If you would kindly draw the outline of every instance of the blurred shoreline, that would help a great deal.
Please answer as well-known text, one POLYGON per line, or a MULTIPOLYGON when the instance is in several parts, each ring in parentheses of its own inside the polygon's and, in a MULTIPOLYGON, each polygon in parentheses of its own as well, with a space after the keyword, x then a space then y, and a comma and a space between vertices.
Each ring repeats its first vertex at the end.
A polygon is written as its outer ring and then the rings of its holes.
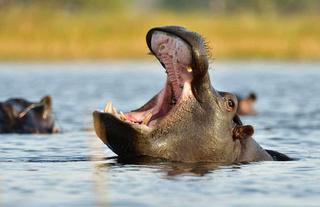
POLYGON ((139 11, 127 9, 99 11, 95 12, 83 10, 75 12, 36 6, 28 7, 11 6, 0 10, 0 61, 75 61, 82 60, 99 61, 136 59, 141 60, 149 60, 148 51, 145 41, 146 32, 152 27, 166 25, 180 25, 204 35, 212 52, 211 58, 218 60, 277 60, 320 61, 320 34, 319 15, 313 14, 305 14, 283 15, 264 13, 260 14, 254 13, 239 13, 223 15, 215 15, 207 12, 193 11, 174 12, 169 10, 139 11))
MULTIPOLYGON (((143 69, 150 70, 156 69, 163 70, 161 64, 155 59, 135 59, 115 59, 105 60, 107 59, 99 60, 86 59, 70 60, 26 60, 4 61, 0 61, 0 70, 7 69, 23 69, 27 65, 31 66, 35 69, 39 69, 40 70, 44 67, 55 69, 57 69, 61 66, 64 68, 77 70, 79 66, 83 66, 88 65, 88 68, 93 65, 98 66, 103 70, 107 70, 114 67, 121 65, 129 70, 143 69)), ((290 69, 301 66, 320 65, 320 60, 316 60, 312 61, 308 60, 285 60, 263 59, 258 60, 254 59, 249 60, 239 59, 234 59, 214 60, 210 59, 209 62, 209 70, 214 70, 218 68, 222 65, 234 66, 243 65, 249 66, 258 64, 265 65, 267 69, 269 66, 276 65, 288 65, 290 69)), ((269 68, 272 69, 272 67, 269 68)))

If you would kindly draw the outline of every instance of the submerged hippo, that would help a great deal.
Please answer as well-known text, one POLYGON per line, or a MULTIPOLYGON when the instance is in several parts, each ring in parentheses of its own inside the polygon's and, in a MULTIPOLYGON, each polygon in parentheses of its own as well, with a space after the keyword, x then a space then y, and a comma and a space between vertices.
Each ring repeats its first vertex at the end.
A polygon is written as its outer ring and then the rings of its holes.
POLYGON ((238 102, 238 108, 237 113, 240 115, 257 115, 257 113, 254 108, 254 104, 256 103, 257 99, 257 97, 255 93, 251 92, 250 94, 245 97, 241 98, 240 96, 237 96, 238 102))
POLYGON ((59 129, 55 127, 55 123, 52 111, 52 100, 50 96, 45 96, 38 102, 33 103, 21 98, 16 98, 10 99, 4 102, 0 102, 0 133, 54 133, 59 131, 59 129))
POLYGON ((113 151, 120 157, 150 156, 174 161, 189 162, 214 162, 229 163, 271 160, 290 160, 287 156, 277 152, 264 150, 252 137, 254 130, 252 126, 242 124, 237 114, 238 101, 234 94, 223 92, 219 92, 214 89, 211 84, 208 71, 208 53, 204 41, 200 35, 177 26, 168 26, 150 29, 146 37, 147 44, 151 52, 161 63, 167 74, 167 80, 163 89, 142 107, 133 111, 125 113, 119 112, 109 102, 103 112, 97 111, 93 113, 95 131, 99 138, 113 151))

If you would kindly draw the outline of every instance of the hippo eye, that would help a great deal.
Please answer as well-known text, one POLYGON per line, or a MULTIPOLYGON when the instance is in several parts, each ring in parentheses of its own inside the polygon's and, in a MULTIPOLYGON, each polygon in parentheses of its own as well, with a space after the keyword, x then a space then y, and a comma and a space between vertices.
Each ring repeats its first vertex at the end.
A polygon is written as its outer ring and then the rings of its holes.
POLYGON ((233 110, 235 106, 235 102, 231 99, 227 99, 226 102, 227 110, 229 111, 233 111, 233 110))

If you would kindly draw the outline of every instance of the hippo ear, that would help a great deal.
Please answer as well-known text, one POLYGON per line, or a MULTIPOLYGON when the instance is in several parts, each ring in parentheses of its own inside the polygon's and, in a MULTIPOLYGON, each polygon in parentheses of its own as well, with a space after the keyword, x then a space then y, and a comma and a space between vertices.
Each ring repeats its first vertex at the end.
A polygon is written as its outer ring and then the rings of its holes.
POLYGON ((45 119, 49 116, 52 110, 52 98, 49 96, 45 96, 41 99, 40 103, 43 104, 42 106, 37 108, 38 111, 41 111, 42 115, 42 118, 45 119))
POLYGON ((250 138, 254 133, 254 130, 252 126, 250 125, 245 125, 243 126, 236 126, 233 131, 233 139, 235 140, 237 139, 241 140, 246 138, 250 138))
POLYGON ((52 107, 52 98, 49 96, 44 96, 40 101, 40 103, 44 104, 45 108, 47 109, 51 109, 52 107))

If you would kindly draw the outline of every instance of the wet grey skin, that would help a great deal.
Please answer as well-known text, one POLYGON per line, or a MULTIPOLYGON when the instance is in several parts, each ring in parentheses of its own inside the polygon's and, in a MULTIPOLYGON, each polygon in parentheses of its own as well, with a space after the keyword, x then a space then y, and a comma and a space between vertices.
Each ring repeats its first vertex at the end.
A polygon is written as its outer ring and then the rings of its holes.
POLYGON ((52 109, 52 98, 49 96, 45 96, 38 102, 30 102, 24 99, 20 98, 13 98, 8 100, 4 102, 0 102, 0 133, 10 133, 33 134, 33 133, 40 134, 46 134, 55 133, 59 132, 59 128, 56 126, 52 109))
POLYGON ((237 98, 231 93, 216 91, 211 84, 208 71, 208 52, 202 37, 198 34, 177 26, 166 26, 151 29, 147 34, 146 38, 147 44, 151 52, 161 63, 167 74, 167 79, 164 89, 162 90, 141 108, 130 112, 120 113, 110 105, 103 111, 97 111, 93 112, 94 125, 97 136, 114 152, 120 157, 127 158, 141 156, 149 156, 173 161, 190 162, 217 162, 226 164, 244 162, 276 160, 289 160, 290 158, 283 154, 273 151, 266 152, 252 137, 254 131, 252 126, 242 124, 237 114, 237 98))

